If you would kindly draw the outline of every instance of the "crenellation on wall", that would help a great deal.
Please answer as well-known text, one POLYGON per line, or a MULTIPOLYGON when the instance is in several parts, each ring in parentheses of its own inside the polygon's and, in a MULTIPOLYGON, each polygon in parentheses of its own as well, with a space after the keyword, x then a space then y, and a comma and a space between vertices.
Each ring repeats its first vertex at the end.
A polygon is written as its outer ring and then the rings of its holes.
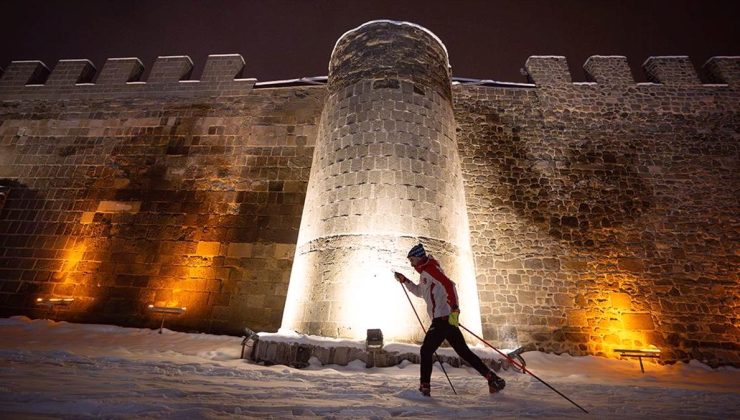
MULTIPOLYGON (((109 58, 95 79, 95 66, 87 60, 60 60, 52 73, 41 61, 18 61, 12 63, 4 74, 0 73, 0 99, 44 99, 61 100, 75 98, 159 97, 163 95, 172 97, 215 96, 229 97, 249 94, 257 79, 238 79, 244 67, 244 60, 239 54, 216 54, 208 57, 201 80, 188 80, 189 75, 192 71, 192 62, 188 56, 163 56, 158 58, 147 81, 140 80, 145 68, 138 58, 109 58)), ((633 85, 641 87, 663 86, 667 87, 694 86, 701 84, 687 57, 651 57, 643 65, 652 82, 635 84, 624 56, 592 56, 583 64, 588 77, 600 85, 616 87, 633 85)), ((561 56, 532 56, 527 61, 528 77, 536 84, 535 88, 547 88, 570 86, 588 89, 594 82, 573 83, 567 65, 566 58, 561 56)), ((705 63, 703 71, 708 81, 732 86, 738 75, 737 57, 714 57, 705 63)), ((374 82, 372 89, 384 88, 399 89, 404 92, 423 91, 419 81, 414 81, 420 71, 414 71, 407 75, 384 76, 374 82)), ((432 79, 444 95, 446 89, 440 79, 443 70, 439 70, 432 79)), ((442 49, 428 54, 442 54, 442 49)), ((361 92, 347 91, 351 95, 361 92)))
POLYGON ((205 96, 217 97, 246 96, 254 87, 256 79, 250 78, 234 78, 239 76, 244 64, 243 58, 237 54, 209 56, 202 80, 188 80, 194 64, 188 56, 166 56, 158 57, 147 80, 140 80, 145 68, 139 58, 112 58, 107 60, 94 83, 88 83, 94 79, 95 67, 87 60, 61 60, 50 77, 50 82, 46 81, 49 71, 41 61, 14 62, 0 79, 0 100, 26 99, 31 100, 54 100, 106 98, 166 97, 181 98, 205 96))
POLYGON ((96 72, 96 68, 94 67, 93 63, 85 59, 74 59, 70 60, 59 60, 46 81, 45 85, 50 86, 73 86, 79 83, 87 83, 91 82, 96 72))
MULTIPOLYGON (((703 85, 698 76, 688 56, 658 56, 648 58, 643 64, 643 70, 651 83, 635 83, 626 56, 603 56, 597 55, 589 57, 583 66, 588 78, 600 85, 616 87, 633 86, 648 86, 655 84, 668 87, 691 86, 703 85)), ((590 86, 594 83, 573 82, 568 67, 566 58, 562 56, 530 56, 525 65, 528 77, 538 88, 544 88, 570 86, 590 86)), ((736 57, 712 57, 703 65, 702 70, 708 81, 713 84, 719 83, 732 85, 739 78, 740 58, 736 57)))
POLYGON ((192 59, 188 56, 160 56, 156 59, 146 83, 151 84, 177 83, 180 81, 187 80, 192 72, 193 66, 192 59))
POLYGON ((572 83, 572 79, 565 56, 531 56, 526 60, 525 65, 529 79, 538 87, 545 87, 554 86, 572 83))
POLYGON ((129 82, 138 81, 144 70, 144 64, 137 58, 109 58, 106 61, 95 83, 100 86, 115 85, 120 85, 129 82))
POLYGON ((238 54, 225 54, 217 55, 208 55, 203 73, 201 78, 201 82, 223 82, 232 80, 239 78, 244 67, 245 62, 242 56, 238 54))
POLYGON ((0 79, 0 92, 16 87, 22 87, 28 84, 39 84, 44 82, 50 73, 48 68, 43 62, 35 60, 29 60, 25 61, 14 61, 10 63, 0 79))
POLYGON ((597 56, 590 56, 583 66, 587 74, 592 80, 601 85, 607 85, 617 87, 631 85, 635 85, 626 57, 622 56, 597 56))
POLYGON ((740 57, 720 56, 715 56, 707 60, 702 67, 704 74, 708 77, 710 81, 717 83, 724 83, 734 87, 740 85, 740 57))
POLYGON ((673 86, 690 86, 702 84, 701 83, 695 69, 688 56, 658 56, 654 57, 650 57, 641 65, 648 79, 653 82, 673 86))

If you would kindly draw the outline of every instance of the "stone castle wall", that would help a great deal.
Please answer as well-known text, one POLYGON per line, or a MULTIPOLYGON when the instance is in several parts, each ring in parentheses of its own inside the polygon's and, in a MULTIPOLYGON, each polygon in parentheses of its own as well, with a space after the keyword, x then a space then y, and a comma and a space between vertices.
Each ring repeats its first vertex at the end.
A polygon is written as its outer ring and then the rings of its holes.
POLYGON ((148 305, 187 307, 185 314, 168 320, 166 325, 174 328, 239 334, 246 325, 258 330, 274 330, 281 320, 316 135, 316 125, 325 94, 324 87, 254 89, 255 79, 235 79, 244 63, 240 56, 211 56, 201 81, 180 81, 192 67, 188 57, 162 57, 155 63, 148 81, 127 82, 142 71, 141 63, 135 59, 108 60, 95 84, 77 82, 91 70, 88 61, 60 62, 43 85, 24 86, 31 76, 46 69, 37 62, 13 63, 0 83, 0 181, 9 191, 0 215, 0 310, 3 315, 27 314, 44 317, 46 310, 35 306, 36 298, 75 297, 75 302, 55 316, 66 320, 156 326, 159 318, 147 310, 148 305))
POLYGON ((653 344, 662 349, 667 360, 697 358, 714 364, 738 360, 737 304, 739 294, 737 248, 740 239, 738 229, 740 100, 736 73, 725 73, 727 84, 701 84, 686 57, 661 57, 647 61, 645 68, 654 83, 634 84, 624 57, 593 57, 584 67, 596 83, 571 83, 564 57, 532 57, 526 65, 535 89, 457 86, 453 91, 459 145, 462 156, 485 335, 501 343, 536 343, 540 348, 573 353, 613 355, 613 348, 643 348, 653 344))
MULTIPOLYGON (((423 339, 423 332, 399 285, 393 278, 392 269, 416 276, 405 257, 408 250, 422 240, 444 266, 446 273, 457 280, 460 302, 470 310, 463 319, 470 328, 480 332, 480 321, 461 170, 455 138, 455 125, 450 97, 450 77, 446 51, 439 41, 419 27, 388 22, 375 22, 348 32, 338 42, 330 59, 327 97, 318 136, 291 281, 283 327, 317 335, 365 338, 367 329, 382 328, 385 339, 410 341, 423 339), (383 306, 398 308, 398 313, 381 310, 383 306)), ((413 298, 423 315, 423 301, 413 298)))
MULTIPOLYGON (((108 59, 98 76, 87 60, 60 61, 51 73, 38 62, 11 63, 0 79, 0 315, 46 316, 46 310, 35 305, 38 297, 75 297, 75 303, 53 315, 65 320, 155 327, 159 318, 147 312, 147 304, 187 306, 186 314, 166 321, 173 328, 238 334, 244 326, 271 331, 280 327, 322 110, 329 92, 323 86, 255 89, 255 79, 236 79, 244 63, 240 56, 211 56, 200 81, 186 80, 193 63, 186 57, 160 57, 145 82, 139 80, 143 67, 137 59, 108 59)), ((738 313, 738 131, 740 60, 723 56, 708 61, 702 83, 685 57, 655 57, 643 65, 652 83, 635 84, 623 57, 592 57, 584 66, 594 83, 572 83, 563 57, 531 57, 526 66, 533 85, 452 86, 451 95, 474 254, 484 336, 500 346, 533 343, 546 351, 612 355, 613 348, 657 345, 667 360, 700 359, 715 364, 740 364, 738 313)), ((413 94, 413 85, 388 79, 380 88, 389 95, 413 94)))

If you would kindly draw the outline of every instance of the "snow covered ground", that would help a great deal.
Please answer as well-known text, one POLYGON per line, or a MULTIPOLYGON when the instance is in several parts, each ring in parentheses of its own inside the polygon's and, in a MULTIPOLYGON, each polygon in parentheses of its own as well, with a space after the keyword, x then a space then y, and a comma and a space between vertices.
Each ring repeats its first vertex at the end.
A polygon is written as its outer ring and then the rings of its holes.
MULTIPOLYGON (((138 416, 161 418, 216 418, 249 417, 289 418, 297 417, 362 418, 412 417, 417 418, 582 417, 578 409, 528 375, 502 372, 509 385, 501 394, 489 395, 483 380, 472 369, 447 367, 458 393, 455 397, 440 370, 433 372, 432 399, 417 395, 418 365, 404 363, 398 367, 366 369, 360 361, 345 367, 315 365, 303 370, 282 366, 259 366, 239 359, 241 338, 235 337, 179 333, 166 330, 160 336, 157 331, 101 325, 83 325, 15 317, 0 319, 0 418, 128 418, 138 416)), ((668 366, 646 363, 646 374, 640 374, 638 362, 589 357, 570 357, 531 352, 524 355, 532 371, 591 412, 592 416, 604 418, 740 418, 740 373, 734 368, 711 369, 697 362, 668 366)))

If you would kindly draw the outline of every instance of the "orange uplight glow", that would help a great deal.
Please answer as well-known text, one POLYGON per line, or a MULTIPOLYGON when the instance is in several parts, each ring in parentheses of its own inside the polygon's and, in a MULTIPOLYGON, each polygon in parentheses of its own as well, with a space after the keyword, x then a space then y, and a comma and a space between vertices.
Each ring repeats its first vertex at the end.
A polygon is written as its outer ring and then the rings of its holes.
POLYGON ((66 253, 60 272, 66 276, 66 274, 75 270, 77 266, 77 264, 83 260, 86 250, 86 246, 84 242, 80 242, 70 249, 66 253))
POLYGON ((173 307, 182 308, 187 307, 194 311, 203 306, 207 300, 208 293, 207 288, 208 282, 215 277, 214 258, 222 255, 221 242, 199 242, 197 248, 193 253, 184 255, 182 266, 176 267, 176 271, 166 277, 161 278, 156 288, 142 298, 141 303, 151 302, 150 307, 173 307))
MULTIPOLYGON (((84 240, 80 240, 65 251, 60 267, 53 275, 55 283, 51 294, 58 296, 53 298, 38 298, 35 303, 40 306, 45 306, 49 308, 70 307, 72 303, 78 295, 81 278, 79 274, 79 263, 85 259, 85 255, 87 248, 84 240)), ((74 311, 82 311, 84 306, 75 305, 74 311)))
POLYGON ((654 330, 653 318, 651 313, 639 310, 639 305, 635 304, 631 295, 623 292, 609 292, 605 299, 595 300, 595 304, 588 309, 587 317, 593 320, 592 340, 589 344, 591 351, 607 355, 613 355, 616 349, 646 349, 650 352, 659 351, 653 346, 649 346, 649 332, 654 330))
POLYGON ((645 332, 628 330, 623 327, 613 328, 608 329, 605 341, 605 345, 611 350, 617 347, 624 346, 631 348, 638 348, 646 346, 646 336, 645 332))

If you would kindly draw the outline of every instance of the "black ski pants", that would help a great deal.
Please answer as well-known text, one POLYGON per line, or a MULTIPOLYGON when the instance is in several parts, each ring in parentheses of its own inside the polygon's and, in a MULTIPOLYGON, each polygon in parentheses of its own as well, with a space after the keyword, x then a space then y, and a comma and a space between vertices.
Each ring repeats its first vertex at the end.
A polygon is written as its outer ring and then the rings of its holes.
POLYGON ((421 365, 420 370, 420 382, 429 384, 431 376, 434 361, 433 356, 436 351, 445 339, 446 339, 458 355, 474 368, 484 377, 490 370, 482 361, 480 358, 469 349, 459 328, 449 324, 447 317, 440 317, 433 320, 431 326, 427 332, 422 345, 420 352, 421 365))

